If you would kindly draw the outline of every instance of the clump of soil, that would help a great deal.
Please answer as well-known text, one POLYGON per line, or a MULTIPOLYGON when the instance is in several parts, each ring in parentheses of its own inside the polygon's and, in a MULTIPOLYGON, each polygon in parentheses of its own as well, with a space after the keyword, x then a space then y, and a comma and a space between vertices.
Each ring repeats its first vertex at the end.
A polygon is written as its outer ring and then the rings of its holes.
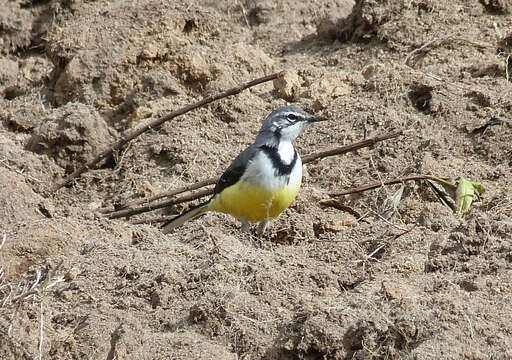
POLYGON ((56 110, 43 120, 39 126, 35 128, 26 148, 40 154, 44 154, 54 159, 55 163, 64 168, 69 172, 78 164, 82 164, 92 159, 95 154, 107 148, 113 141, 115 132, 108 128, 106 123, 95 109, 89 106, 78 103, 68 103, 68 104, 56 110))

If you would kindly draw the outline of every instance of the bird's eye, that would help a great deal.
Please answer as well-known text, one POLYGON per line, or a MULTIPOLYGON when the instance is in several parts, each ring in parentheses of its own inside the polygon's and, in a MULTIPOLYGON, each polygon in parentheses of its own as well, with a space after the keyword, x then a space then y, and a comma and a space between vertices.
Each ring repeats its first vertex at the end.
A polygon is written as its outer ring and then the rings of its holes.
POLYGON ((297 121, 298 120, 298 116, 296 114, 292 113, 291 113, 287 115, 287 119, 293 122, 297 121))

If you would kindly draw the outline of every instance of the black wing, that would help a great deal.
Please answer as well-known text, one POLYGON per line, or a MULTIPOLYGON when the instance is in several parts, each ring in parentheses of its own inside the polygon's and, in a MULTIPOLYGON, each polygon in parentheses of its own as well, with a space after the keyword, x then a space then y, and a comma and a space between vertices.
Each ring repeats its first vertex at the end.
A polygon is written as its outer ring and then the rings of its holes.
POLYGON ((226 171, 222 175, 219 180, 214 189, 214 196, 222 191, 228 187, 233 185, 238 182, 244 173, 248 165, 256 153, 255 148, 251 146, 238 155, 233 161, 226 171))

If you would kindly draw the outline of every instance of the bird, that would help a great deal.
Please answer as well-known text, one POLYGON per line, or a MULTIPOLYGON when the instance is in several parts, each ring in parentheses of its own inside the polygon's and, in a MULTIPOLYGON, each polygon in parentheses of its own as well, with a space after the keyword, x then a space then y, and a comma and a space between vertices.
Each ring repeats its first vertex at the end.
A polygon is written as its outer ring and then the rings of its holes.
POLYGON ((293 145, 294 141, 309 124, 327 120, 326 117, 312 115, 298 107, 293 105, 280 107, 269 114, 265 119, 253 143, 237 156, 220 178, 210 199, 178 215, 162 226, 162 233, 167 234, 187 221, 205 212, 210 211, 225 213, 229 214, 241 221, 243 232, 249 232, 251 223, 258 222, 257 235, 263 235, 270 220, 276 218, 287 208, 291 205, 299 191, 302 180, 302 160, 293 145))

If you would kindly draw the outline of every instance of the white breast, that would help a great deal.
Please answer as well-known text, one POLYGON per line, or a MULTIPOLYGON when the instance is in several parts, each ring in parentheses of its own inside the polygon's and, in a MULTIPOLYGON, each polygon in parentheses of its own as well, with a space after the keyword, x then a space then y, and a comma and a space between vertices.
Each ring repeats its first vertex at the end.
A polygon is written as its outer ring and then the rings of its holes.
POLYGON ((288 185, 293 188, 299 187, 301 185, 302 177, 302 162, 299 154, 298 157, 294 167, 291 172, 288 185))
MULTIPOLYGON (((277 175, 271 160, 263 151, 260 151, 250 162, 241 180, 256 185, 263 186, 269 188, 282 188, 288 186, 296 186, 300 185, 302 177, 302 163, 299 155, 290 175, 285 175, 279 176, 277 175)), ((290 142, 289 145, 279 146, 279 153, 284 163, 289 164, 293 159, 295 151, 290 142)))
POLYGON ((278 153, 280 156, 282 161, 286 164, 290 164, 294 158, 295 150, 292 143, 288 141, 280 141, 278 148, 278 153))
POLYGON ((240 180, 254 185, 263 186, 271 188, 278 186, 279 182, 278 183, 279 178, 276 177, 271 160, 269 159, 263 151, 260 151, 250 162, 244 174, 240 180))

